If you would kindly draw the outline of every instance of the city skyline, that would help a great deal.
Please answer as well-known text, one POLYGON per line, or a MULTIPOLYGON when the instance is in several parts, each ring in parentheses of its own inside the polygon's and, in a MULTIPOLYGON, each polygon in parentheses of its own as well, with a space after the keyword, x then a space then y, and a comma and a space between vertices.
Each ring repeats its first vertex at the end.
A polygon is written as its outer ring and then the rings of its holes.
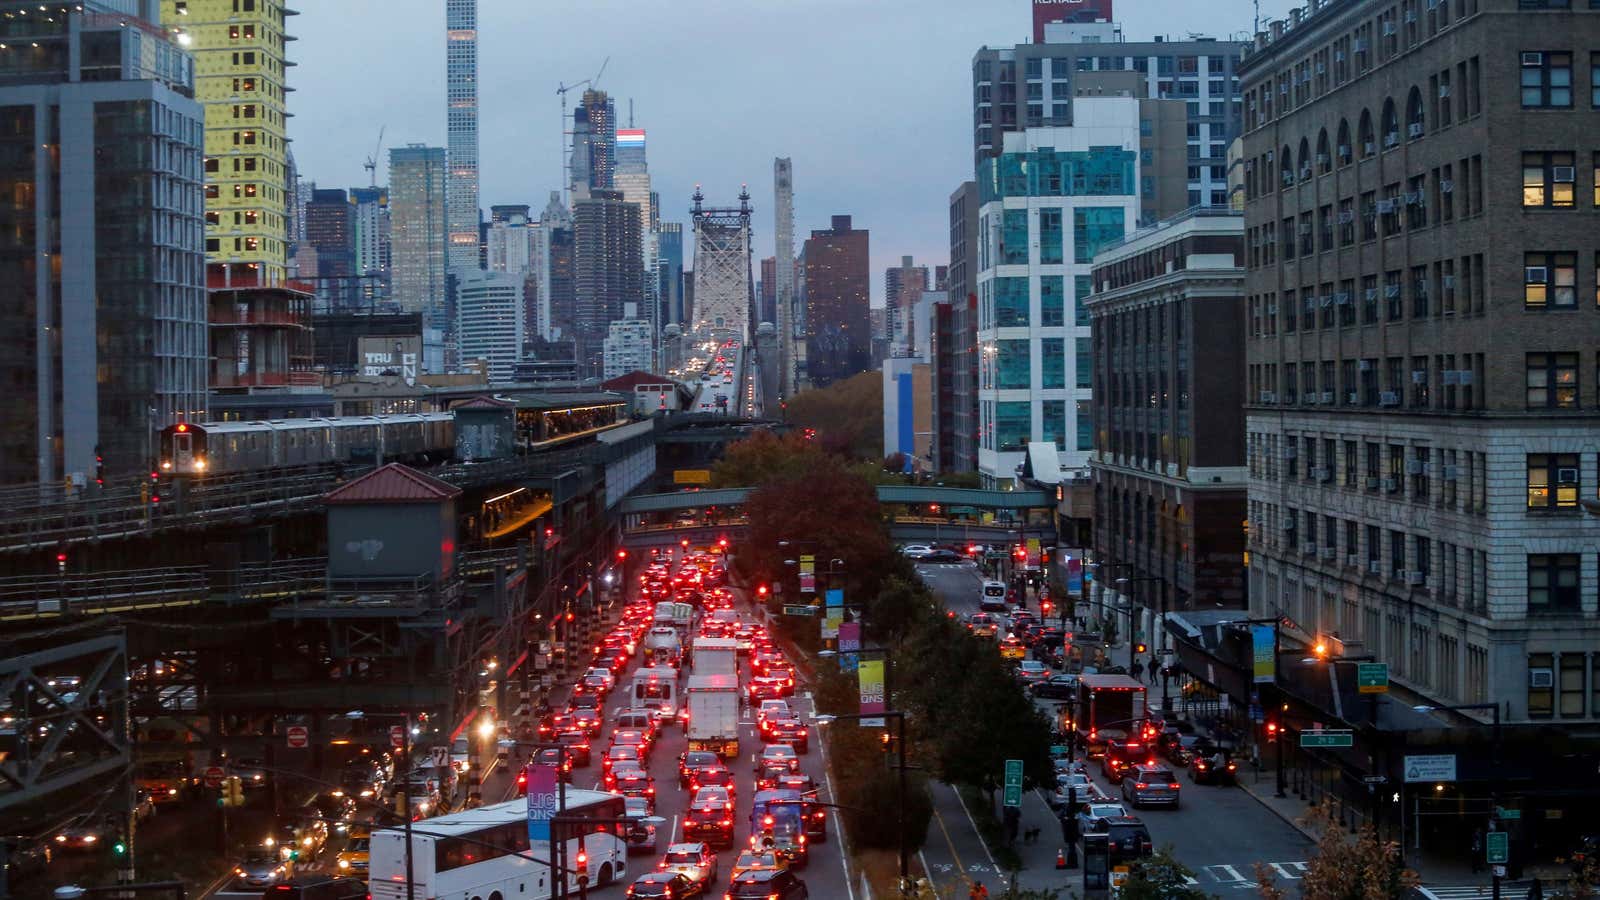
MULTIPOLYGON (((606 68, 599 86, 615 98, 619 126, 649 129, 652 173, 665 221, 687 222, 694 184, 751 185, 758 224, 754 237, 758 257, 771 254, 772 157, 792 157, 800 184, 794 208, 798 234, 827 226, 833 214, 848 214, 875 234, 871 270, 880 271, 908 253, 937 265, 949 254, 944 196, 970 176, 970 63, 978 46, 1012 46, 1031 37, 1031 10, 1026 0, 976 4, 959 0, 888 0, 865 8, 851 0, 795 0, 755 13, 718 0, 686 0, 669 9, 641 9, 618 0, 560 4, 523 16, 510 4, 489 0, 479 9, 480 205, 539 202, 562 184, 560 84, 574 85, 606 68), (684 23, 695 23, 696 46, 716 45, 715 65, 685 65, 685 43, 663 42, 660 35, 682 33, 684 23), (901 110, 903 127, 885 127, 878 109, 901 110), (841 32, 831 11, 848 9, 857 26, 841 32), (719 96, 714 123, 704 118, 703 97, 719 96), (874 103, 844 103, 871 84, 874 103), (538 64, 526 63, 525 47, 539 45, 538 64), (621 28, 595 30, 593 21, 620 22, 621 28), (557 43, 543 39, 550 33, 575 36, 557 43), (898 30, 916 40, 882 40, 898 30)), ((296 21, 294 117, 288 126, 303 178, 345 187, 367 183, 362 165, 383 126, 386 147, 418 142, 443 147, 444 61, 444 7, 436 0, 350 0, 305 9, 296 21), (343 39, 372 21, 407 23, 359 43, 343 39)), ((1197 7, 1175 0, 1156 0, 1117 8, 1128 41, 1160 35, 1182 40, 1193 30, 1221 38, 1250 28, 1254 10, 1246 0, 1197 7)), ((1287 14, 1288 0, 1266 0, 1261 20, 1287 14)), ((873 304, 882 305, 882 282, 874 279, 873 304)))

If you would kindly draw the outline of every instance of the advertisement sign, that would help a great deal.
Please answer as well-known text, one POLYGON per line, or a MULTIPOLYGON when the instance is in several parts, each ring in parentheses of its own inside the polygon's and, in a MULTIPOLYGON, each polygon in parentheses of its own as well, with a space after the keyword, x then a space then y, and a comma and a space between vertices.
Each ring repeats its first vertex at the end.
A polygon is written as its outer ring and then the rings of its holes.
POLYGON ((857 652, 861 647, 861 624, 856 622, 841 623, 838 629, 838 657, 841 671, 853 671, 857 668, 858 658, 857 652))
POLYGON ((1066 586, 1068 593, 1081 596, 1084 584, 1084 577, 1083 560, 1077 556, 1070 556, 1065 560, 1066 576, 1066 586))
POLYGON ((1026 567, 1030 569, 1036 569, 1040 567, 1042 558, 1041 547, 1041 541, 1037 538, 1028 538, 1026 542, 1026 567))
MULTIPOLYGON (((860 713, 868 716, 886 711, 886 698, 884 672, 884 661, 880 659, 861 659, 858 665, 860 693, 860 713)), ((862 718, 859 723, 864 727, 884 727, 886 721, 882 718, 862 718)))
POLYGON ((530 843, 549 842, 551 838, 551 822, 557 814, 559 803, 558 771, 555 767, 529 764, 525 768, 528 791, 527 795, 528 829, 530 843))
POLYGON ((826 615, 823 621, 821 635, 825 639, 830 639, 838 636, 840 627, 843 623, 843 589, 830 589, 825 592, 826 615))
POLYGON ((1251 628, 1253 652, 1253 683, 1273 683, 1275 679, 1275 629, 1269 625, 1255 625, 1251 628))
POLYGON ((807 554, 799 557, 799 575, 800 591, 806 593, 815 593, 815 556, 807 554))

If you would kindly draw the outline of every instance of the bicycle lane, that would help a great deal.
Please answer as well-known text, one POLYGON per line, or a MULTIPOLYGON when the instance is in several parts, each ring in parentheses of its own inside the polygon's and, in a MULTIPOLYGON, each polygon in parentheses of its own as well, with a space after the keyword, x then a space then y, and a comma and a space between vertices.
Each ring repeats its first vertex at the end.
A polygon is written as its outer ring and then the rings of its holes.
POLYGON ((965 900, 973 881, 982 881, 994 895, 999 891, 1003 879, 955 788, 942 782, 930 781, 929 786, 933 809, 933 815, 921 854, 922 863, 935 894, 941 900, 965 900))

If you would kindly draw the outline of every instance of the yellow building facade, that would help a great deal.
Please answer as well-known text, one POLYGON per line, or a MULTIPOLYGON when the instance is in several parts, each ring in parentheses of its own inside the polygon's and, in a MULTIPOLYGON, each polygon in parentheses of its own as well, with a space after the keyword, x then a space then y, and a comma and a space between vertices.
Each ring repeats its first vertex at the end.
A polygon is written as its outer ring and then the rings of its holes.
POLYGON ((205 181, 206 259, 211 283, 271 285, 285 280, 288 220, 288 143, 286 133, 286 43, 294 38, 286 34, 285 19, 297 13, 278 0, 162 0, 162 22, 195 57, 195 97, 205 106, 205 181))

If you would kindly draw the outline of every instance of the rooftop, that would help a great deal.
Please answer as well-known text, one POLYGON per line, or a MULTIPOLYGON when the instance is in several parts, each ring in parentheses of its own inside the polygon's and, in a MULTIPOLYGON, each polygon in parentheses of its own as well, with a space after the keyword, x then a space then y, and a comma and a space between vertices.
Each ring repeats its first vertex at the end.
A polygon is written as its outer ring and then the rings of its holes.
POLYGON ((333 490, 324 496, 324 502, 330 505, 351 504, 379 504, 383 503, 404 504, 436 502, 452 498, 462 493, 461 489, 399 463, 391 463, 333 490))

